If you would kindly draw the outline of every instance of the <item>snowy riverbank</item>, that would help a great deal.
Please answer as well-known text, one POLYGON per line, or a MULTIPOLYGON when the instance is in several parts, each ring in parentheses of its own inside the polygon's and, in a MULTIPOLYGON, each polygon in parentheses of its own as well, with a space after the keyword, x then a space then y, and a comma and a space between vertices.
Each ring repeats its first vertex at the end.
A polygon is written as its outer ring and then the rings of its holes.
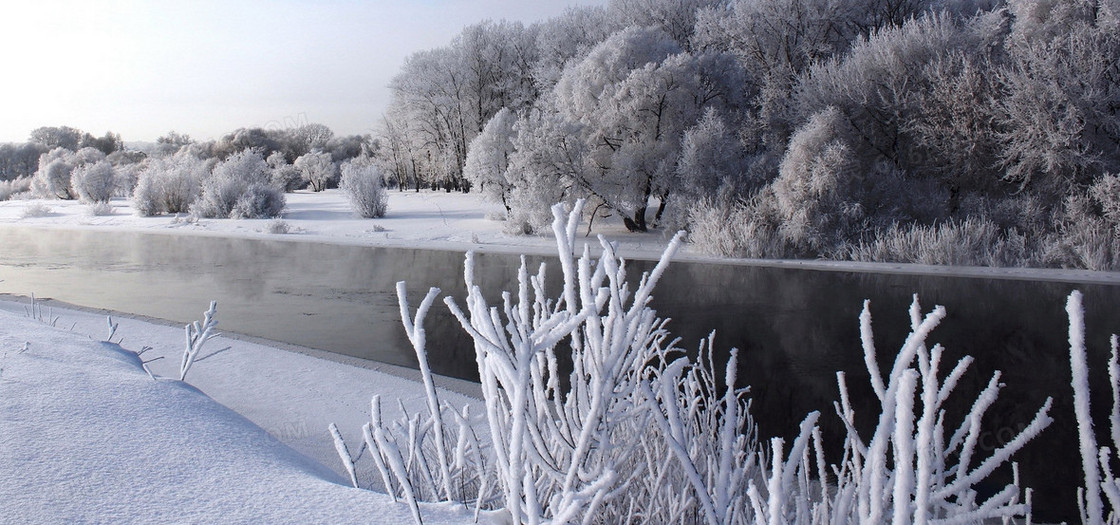
MULTIPOLYGON (((196 235, 376 246, 551 255, 555 253, 555 242, 551 236, 512 235, 503 231, 504 222, 487 218, 500 215, 500 206, 485 202, 479 193, 415 192, 390 192, 389 215, 380 219, 362 219, 354 216, 344 195, 335 189, 317 193, 304 190, 287 195, 287 205, 282 221, 288 225, 288 234, 268 233, 271 220, 189 219, 184 216, 138 217, 126 199, 113 199, 111 215, 90 216, 87 206, 76 201, 44 200, 0 201, 0 226, 19 226, 96 231, 131 231, 177 235, 196 235), (50 210, 41 216, 25 216, 28 209, 36 206, 50 210)), ((913 264, 817 260, 787 260, 729 259, 707 256, 685 243, 674 259, 715 263, 837 271, 888 273, 1120 284, 1120 272, 1099 272, 1080 270, 930 266, 913 264)), ((599 234, 618 245, 620 254, 628 258, 658 259, 669 239, 665 232, 628 233, 616 217, 595 220, 589 234, 579 239, 597 251, 599 234)), ((586 224, 580 233, 587 234, 586 224)))
MULTIPOLYGON (((27 523, 78 522, 375 523, 410 523, 408 507, 391 503, 384 494, 349 488, 326 427, 332 422, 357 443, 360 426, 368 419, 370 396, 380 394, 387 400, 400 398, 405 408, 414 412, 424 404, 419 384, 394 373, 280 349, 237 338, 221 337, 209 342, 183 384, 176 380, 182 341, 182 327, 114 316, 119 326, 112 339, 121 345, 100 342, 110 334, 104 314, 53 307, 42 309, 39 320, 29 318, 30 306, 24 301, 0 300, 0 472, 8 473, 0 483, 0 515, 27 523), (158 380, 149 377, 133 353, 149 346, 141 357, 158 380)), ((461 508, 428 505, 425 509, 425 523, 463 523, 473 518, 461 508)), ((477 403, 471 398, 446 391, 443 398, 455 405, 477 403)), ((388 403, 385 411, 394 417, 397 403, 388 403)))

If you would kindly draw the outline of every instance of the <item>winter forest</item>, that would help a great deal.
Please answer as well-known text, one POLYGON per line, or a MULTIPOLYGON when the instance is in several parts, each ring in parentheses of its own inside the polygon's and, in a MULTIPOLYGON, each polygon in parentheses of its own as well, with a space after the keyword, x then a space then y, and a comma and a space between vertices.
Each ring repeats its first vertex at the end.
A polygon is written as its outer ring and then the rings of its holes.
POLYGON ((490 22, 466 28, 450 46, 414 55, 394 81, 395 102, 385 118, 380 150, 387 174, 399 183, 477 190, 506 205, 510 231, 533 232, 548 228, 550 203, 587 198, 590 218, 614 216, 633 231, 688 229, 691 241, 711 253, 739 257, 814 257, 950 264, 1052 266, 1115 270, 1120 263, 1116 230, 1120 222, 1120 34, 1115 1, 1018 1, 618 0, 605 9, 580 9, 536 26, 490 22))
MULTIPOLYGON (((103 201, 114 194, 134 197, 139 214, 193 212, 209 217, 275 217, 283 207, 283 192, 307 186, 316 191, 338 185, 343 172, 368 182, 350 187, 477 191, 504 207, 507 233, 548 233, 551 204, 587 199, 585 221, 619 221, 632 232, 688 230, 688 240, 704 252, 729 257, 806 258, 994 266, 1058 267, 1109 270, 1120 268, 1120 9, 1115 1, 941 0, 615 0, 606 7, 573 8, 560 17, 530 25, 489 21, 466 27, 448 46, 413 54, 392 81, 393 102, 367 136, 335 136, 326 125, 303 123, 283 129, 244 128, 203 143, 172 131, 143 151, 125 147, 118 134, 99 137, 68 127, 40 127, 26 144, 0 145, 0 199, 29 190, 37 196, 103 201)), ((384 196, 364 198, 374 217, 384 196)))

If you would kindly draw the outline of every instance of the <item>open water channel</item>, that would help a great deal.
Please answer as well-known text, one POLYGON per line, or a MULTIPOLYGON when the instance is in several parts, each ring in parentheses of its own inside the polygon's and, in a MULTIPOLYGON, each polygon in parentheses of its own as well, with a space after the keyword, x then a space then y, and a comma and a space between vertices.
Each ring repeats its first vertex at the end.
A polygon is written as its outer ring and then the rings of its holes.
MULTIPOLYGON (((869 432, 875 410, 859 341, 858 318, 864 299, 870 299, 880 363, 886 369, 909 331, 907 308, 916 292, 926 313, 936 304, 945 305, 949 314, 929 339, 946 347, 947 364, 969 354, 977 360, 954 393, 948 419, 954 427, 996 369, 1003 371, 1000 400, 985 419, 981 447, 990 451, 1006 442, 1032 418, 1047 396, 1054 396, 1053 425, 1018 455, 1025 485, 1035 488, 1036 518, 1076 520, 1075 493, 1081 475, 1071 397, 1065 299, 1074 288, 1084 292, 1095 419, 1100 433, 1106 429, 1110 403, 1106 370, 1109 334, 1120 331, 1120 285, 1054 280, 1041 281, 796 269, 677 261, 670 268, 656 290, 653 305, 685 348, 695 349, 700 339, 715 329, 718 349, 740 348, 740 380, 751 385, 754 416, 762 436, 791 436, 807 412, 820 409, 823 432, 836 438, 844 433, 831 405, 838 397, 835 372, 845 370, 862 432, 869 432)), ((80 305, 185 322, 199 318, 211 299, 218 300, 218 316, 223 330, 399 365, 416 366, 400 322, 394 283, 405 279, 414 308, 432 285, 463 302, 462 252, 136 233, 47 230, 0 226, 0 293, 34 294, 80 305)), ((435 373, 476 380, 472 343, 441 303, 435 305, 427 323, 432 366, 435 373)), ((511 254, 478 254, 475 275, 497 302, 500 290, 513 289, 519 258, 511 254)), ((630 261, 631 279, 653 266, 653 261, 630 261)), ((529 256, 531 268, 552 258, 529 256)), ((1002 484, 1010 472, 998 472, 993 480, 1002 484)), ((559 277, 559 264, 549 264, 550 275, 559 277)))

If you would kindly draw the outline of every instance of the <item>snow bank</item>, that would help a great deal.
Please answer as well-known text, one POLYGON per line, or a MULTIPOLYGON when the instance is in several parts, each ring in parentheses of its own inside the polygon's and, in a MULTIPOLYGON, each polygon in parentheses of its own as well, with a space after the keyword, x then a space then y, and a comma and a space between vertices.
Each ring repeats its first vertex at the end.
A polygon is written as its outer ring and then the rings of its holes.
MULTIPOLYGON (((187 384, 169 379, 154 380, 142 369, 139 357, 116 344, 100 342, 7 312, 0 312, 0 473, 0 515, 30 523, 55 522, 404 523, 412 520, 405 506, 390 504, 386 495, 349 488, 337 474, 279 441, 254 423, 187 384)), ((461 507, 429 506, 424 509, 426 523, 463 523, 471 518, 461 507)), ((282 393, 299 389, 290 385, 277 385, 279 391, 268 405, 282 410, 289 400, 282 393)), ((194 372, 200 378, 213 371, 220 354, 198 363, 194 372)), ((321 440, 329 443, 324 425, 321 440)), ((227 369, 220 377, 238 373, 227 369)), ((126 326, 117 332, 128 337, 126 326)))
MULTIPOLYGON (((101 231, 134 231, 180 235, 203 235, 242 238, 261 238, 385 247, 400 247, 547 255, 555 253, 553 236, 511 235, 503 232, 504 222, 486 218, 502 212, 500 206, 485 202, 479 193, 415 192, 389 191, 388 214, 382 219, 364 219, 355 217, 344 194, 335 189, 317 193, 301 190, 287 195, 287 206, 282 216, 290 233, 282 234, 269 233, 271 221, 266 219, 201 219, 196 221, 173 215, 138 217, 127 200, 118 198, 111 201, 112 215, 91 217, 87 206, 76 201, 42 200, 0 201, 0 225, 66 229, 87 229, 101 231), (25 211, 34 206, 50 208, 48 213, 25 217, 25 211)), ((816 260, 725 259, 702 254, 685 244, 673 260, 817 270, 906 274, 1120 284, 1120 272, 1098 272, 1082 270, 932 266, 914 264, 816 260)), ((590 246, 593 254, 599 254, 598 234, 617 244, 617 251, 630 259, 657 260, 670 239, 660 232, 628 233, 617 218, 597 219, 589 235, 585 225, 581 225, 576 247, 590 246)))

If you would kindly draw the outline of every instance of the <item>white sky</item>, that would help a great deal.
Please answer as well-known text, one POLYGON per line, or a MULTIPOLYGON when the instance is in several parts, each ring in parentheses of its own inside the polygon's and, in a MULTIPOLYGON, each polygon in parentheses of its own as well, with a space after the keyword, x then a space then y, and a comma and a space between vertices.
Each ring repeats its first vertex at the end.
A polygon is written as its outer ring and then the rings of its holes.
POLYGON ((409 53, 447 44, 466 25, 488 19, 520 20, 527 23, 559 15, 570 5, 604 4, 606 0, 348 0, 58 1, 5 2, 0 9, 0 43, 7 72, 0 81, 0 142, 24 142, 35 127, 68 125, 99 136, 108 131, 119 133, 125 141, 152 140, 172 129, 199 139, 214 138, 240 127, 280 127, 313 122, 327 124, 338 134, 364 134, 376 124, 389 100, 388 83, 409 53))

